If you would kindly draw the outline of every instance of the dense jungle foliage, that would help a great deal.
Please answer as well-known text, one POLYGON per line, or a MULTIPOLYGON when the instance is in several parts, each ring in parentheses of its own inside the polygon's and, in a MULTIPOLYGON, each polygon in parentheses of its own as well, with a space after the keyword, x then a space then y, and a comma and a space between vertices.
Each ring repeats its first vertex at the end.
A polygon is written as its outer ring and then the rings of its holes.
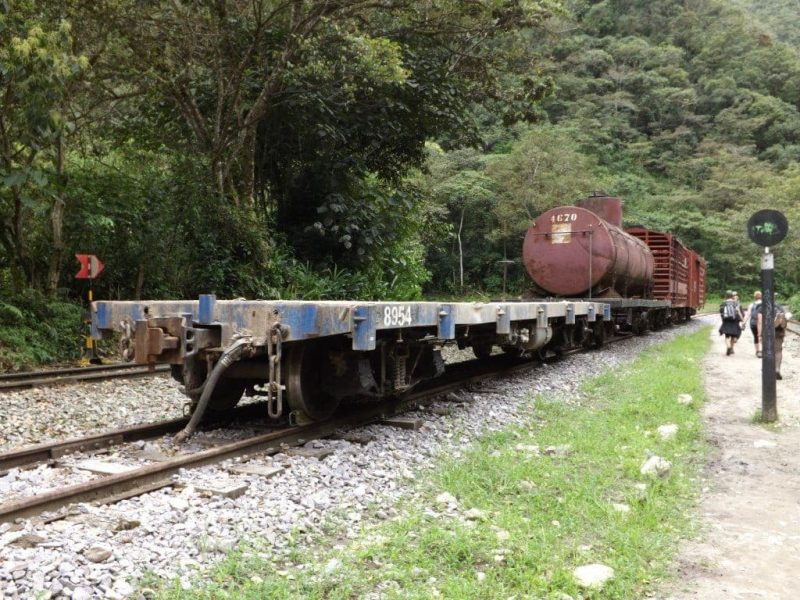
POLYGON ((95 284, 96 298, 191 297, 211 291, 226 297, 341 298, 418 298, 422 295, 497 295, 502 287, 502 259, 516 260, 508 268, 510 290, 518 293, 526 285, 519 258, 522 235, 535 214, 598 189, 625 197, 626 222, 673 231, 708 258, 711 290, 755 288, 758 280, 757 248, 747 240, 743 225, 755 209, 777 207, 789 217, 791 236, 776 249, 779 292, 787 296, 800 289, 800 239, 795 225, 800 215, 800 35, 798 0, 603 0, 432 0, 428 2, 224 0, 183 2, 0 0, 0 349, 15 346, 29 324, 50 320, 44 312, 83 295, 86 283, 74 281, 76 252, 100 255, 107 269, 95 284))

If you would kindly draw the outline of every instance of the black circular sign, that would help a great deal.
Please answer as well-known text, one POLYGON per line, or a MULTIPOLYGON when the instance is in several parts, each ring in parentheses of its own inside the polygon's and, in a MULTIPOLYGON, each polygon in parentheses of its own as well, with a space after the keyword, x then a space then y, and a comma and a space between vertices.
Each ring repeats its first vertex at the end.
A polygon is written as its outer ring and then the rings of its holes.
POLYGON ((763 247, 774 246, 785 238, 788 232, 788 223, 786 218, 781 212, 771 209, 764 209, 753 214, 748 221, 747 226, 748 235, 753 242, 763 247))

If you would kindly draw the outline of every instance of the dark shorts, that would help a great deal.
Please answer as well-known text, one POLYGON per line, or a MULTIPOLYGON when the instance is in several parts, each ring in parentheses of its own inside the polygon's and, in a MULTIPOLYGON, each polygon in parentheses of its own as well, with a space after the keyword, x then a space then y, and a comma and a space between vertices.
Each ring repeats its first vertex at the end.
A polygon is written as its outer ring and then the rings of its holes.
POLYGON ((751 331, 753 335, 754 339, 754 344, 757 344, 761 341, 760 340, 757 329, 753 328, 751 328, 751 331))
POLYGON ((738 339, 741 334, 741 329, 739 321, 729 320, 731 321, 723 321, 720 327, 719 332, 721 335, 725 335, 727 337, 732 337, 738 339))

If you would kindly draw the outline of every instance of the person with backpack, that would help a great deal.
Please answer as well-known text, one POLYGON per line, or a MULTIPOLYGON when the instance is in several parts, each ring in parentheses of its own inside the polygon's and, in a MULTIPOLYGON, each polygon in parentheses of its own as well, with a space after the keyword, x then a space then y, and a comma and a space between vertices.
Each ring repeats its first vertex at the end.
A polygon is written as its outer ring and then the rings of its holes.
MULTIPOLYGON (((780 371, 782 362, 782 352, 788 319, 790 319, 792 315, 786 311, 785 306, 775 303, 775 315, 773 325, 775 329, 775 335, 774 352, 776 376, 777 381, 783 379, 780 371)), ((757 317, 758 336, 760 340, 764 325, 762 312, 760 310, 757 317)))
POLYGON ((730 355, 734 354, 734 346, 741 334, 741 326, 742 318, 734 300, 732 291, 728 290, 725 296, 725 300, 720 306, 720 314, 722 319, 722 323, 719 330, 720 335, 724 335, 726 343, 726 355, 730 355))
POLYGON ((755 291, 753 296, 754 300, 745 314, 742 324, 742 326, 749 321, 749 325, 754 339, 756 357, 762 357, 761 346, 761 342, 757 327, 758 321, 758 315, 760 311, 762 298, 762 293, 759 291, 755 291))

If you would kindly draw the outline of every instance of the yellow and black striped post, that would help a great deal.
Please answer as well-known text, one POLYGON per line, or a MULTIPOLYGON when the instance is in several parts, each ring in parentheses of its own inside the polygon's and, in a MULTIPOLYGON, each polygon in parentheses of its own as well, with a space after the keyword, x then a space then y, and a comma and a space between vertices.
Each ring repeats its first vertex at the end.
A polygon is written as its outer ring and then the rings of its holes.
POLYGON ((85 337, 85 349, 89 358, 88 362, 91 364, 101 364, 101 360, 97 353, 96 341, 91 334, 91 305, 93 301, 93 292, 91 280, 89 280, 88 299, 88 318, 85 322, 87 330, 85 337))

